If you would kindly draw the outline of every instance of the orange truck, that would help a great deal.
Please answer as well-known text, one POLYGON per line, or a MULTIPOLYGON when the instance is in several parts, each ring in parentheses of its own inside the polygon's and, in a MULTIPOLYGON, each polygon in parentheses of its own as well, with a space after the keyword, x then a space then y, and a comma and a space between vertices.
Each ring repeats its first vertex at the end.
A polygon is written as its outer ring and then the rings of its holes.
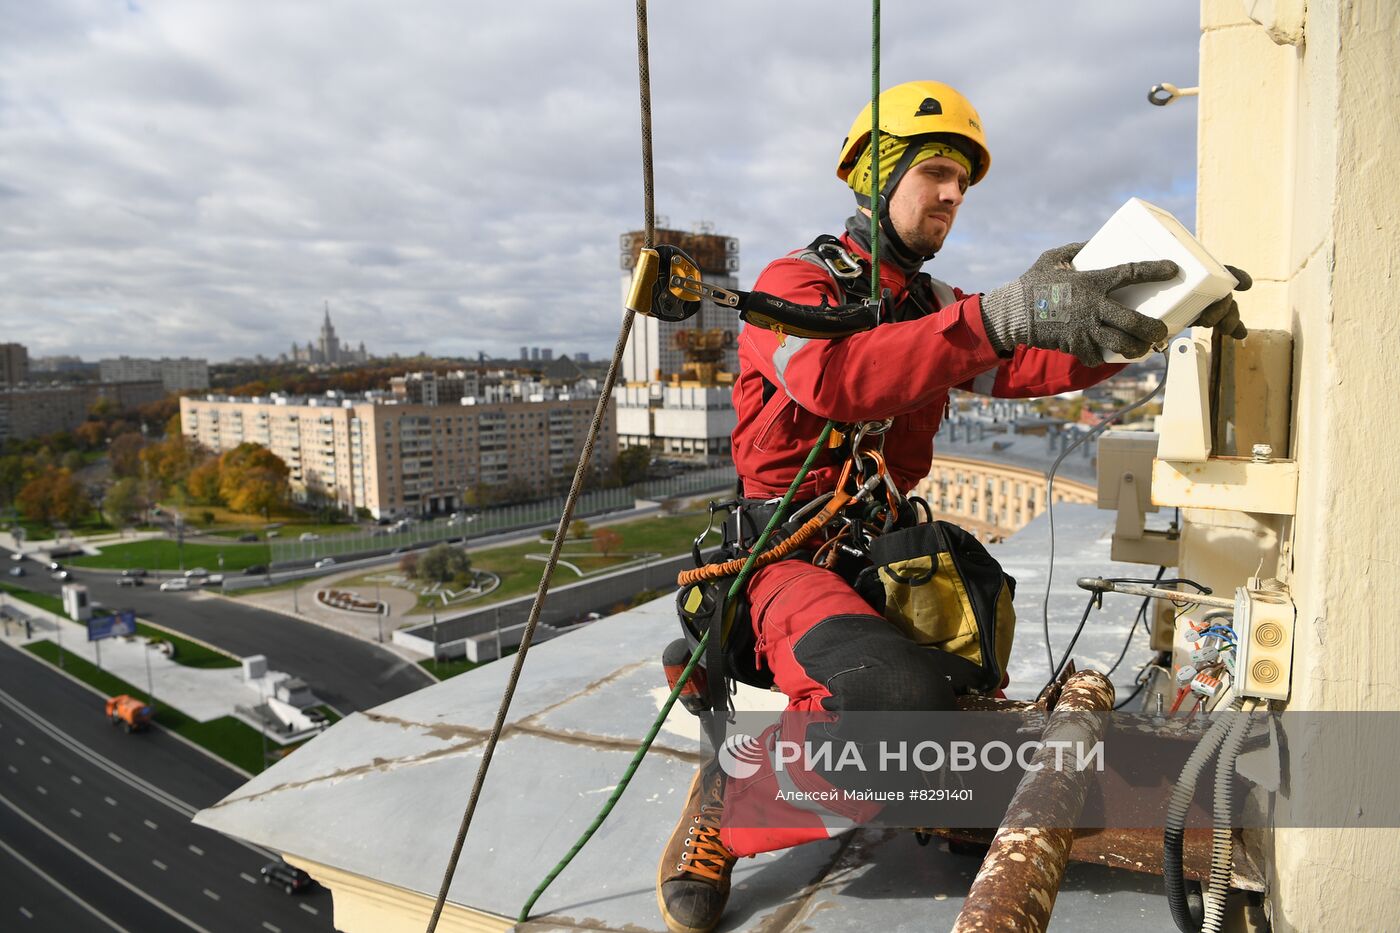
POLYGON ((126 733, 144 730, 149 727, 152 716, 152 710, 150 706, 129 695, 124 694, 109 698, 106 702, 106 713, 113 726, 121 725, 126 733))

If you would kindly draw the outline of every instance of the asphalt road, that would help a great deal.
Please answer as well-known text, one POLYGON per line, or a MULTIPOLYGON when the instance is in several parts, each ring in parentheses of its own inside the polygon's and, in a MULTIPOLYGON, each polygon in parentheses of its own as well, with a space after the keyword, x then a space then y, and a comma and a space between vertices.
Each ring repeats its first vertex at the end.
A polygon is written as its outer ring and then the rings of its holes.
MULTIPOLYGON (((205 596, 197 592, 160 592, 153 579, 140 587, 119 587, 117 574, 76 569, 71 582, 87 585, 90 600, 110 608, 133 608, 140 617, 207 642, 240 657, 259 654, 267 656, 269 667, 304 679, 322 699, 343 713, 372 708, 433 683, 421 668, 377 646, 322 627, 227 600, 205 596)), ((33 560, 24 560, 26 576, 1 580, 59 597, 63 583, 52 580, 42 566, 33 560)), ((5 550, 0 565, 6 571, 14 565, 5 550)))
POLYGON ((111 728, 102 713, 100 697, 7 645, 0 646, 0 930, 25 930, 228 931, 331 931, 331 896, 319 887, 294 897, 262 884, 259 871, 269 854, 190 823, 191 815, 243 783, 241 776, 161 730, 131 736, 111 728))

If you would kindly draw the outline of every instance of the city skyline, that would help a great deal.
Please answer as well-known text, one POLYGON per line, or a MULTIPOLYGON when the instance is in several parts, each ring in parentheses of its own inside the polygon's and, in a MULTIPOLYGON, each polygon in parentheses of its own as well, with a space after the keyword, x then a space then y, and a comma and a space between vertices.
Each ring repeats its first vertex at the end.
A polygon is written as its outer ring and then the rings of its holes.
MULTIPOLYGON (((522 343, 608 355, 619 323, 616 238, 642 221, 632 9, 565 4, 469 11, 450 5, 421 7, 412 15, 369 4, 352 9, 270 8, 256 17, 223 2, 124 4, 70 0, 10 10, 0 49, 6 104, 0 131, 0 244, 6 256, 0 305, 6 340, 27 344, 32 355, 274 357, 307 337, 324 299, 332 302, 337 328, 381 353, 513 356, 522 343)), ((1093 15, 1068 18, 1050 7, 996 8, 938 23, 908 7, 886 11, 882 84, 933 76, 961 87, 983 114, 996 165, 969 197, 933 273, 967 290, 986 290, 1020 273, 1045 248, 1088 237, 1129 195, 1145 196, 1193 224, 1195 103, 1151 108, 1144 97, 1153 83, 1195 84, 1198 32, 1194 7, 1126 9, 1104 3, 1093 15), (1039 35, 1038 51, 1003 54, 1007 32, 1039 35)), ((823 15, 796 21, 779 8, 724 2, 686 10, 659 5, 652 13, 657 211, 683 230, 704 219, 744 244, 738 282, 748 288, 765 262, 840 226, 854 203, 830 164, 841 137, 869 94, 869 69, 850 28, 832 29, 823 15), (682 39, 686 35, 726 35, 723 51, 682 39), (695 123, 717 129, 696 139, 695 123)))

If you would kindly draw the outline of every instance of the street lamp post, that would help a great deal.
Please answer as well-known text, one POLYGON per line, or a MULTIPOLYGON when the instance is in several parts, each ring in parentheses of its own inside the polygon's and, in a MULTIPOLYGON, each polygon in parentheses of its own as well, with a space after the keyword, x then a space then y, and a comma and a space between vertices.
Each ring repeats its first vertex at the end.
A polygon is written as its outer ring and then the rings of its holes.
POLYGON ((435 608, 432 612, 432 637, 434 652, 434 673, 436 676, 439 672, 440 646, 438 639, 438 620, 435 608))
POLYGON ((497 660, 500 660, 503 656, 501 629, 501 623, 500 606, 495 607, 495 642, 497 653, 497 660))
POLYGON ((148 684, 148 703, 152 708, 153 714, 155 709, 155 704, 153 692, 153 684, 150 658, 151 644, 146 644, 145 662, 148 684))
POLYGON ((386 614, 385 610, 387 607, 381 604, 377 609, 378 631, 378 641, 382 644, 384 640, 384 618, 386 614))

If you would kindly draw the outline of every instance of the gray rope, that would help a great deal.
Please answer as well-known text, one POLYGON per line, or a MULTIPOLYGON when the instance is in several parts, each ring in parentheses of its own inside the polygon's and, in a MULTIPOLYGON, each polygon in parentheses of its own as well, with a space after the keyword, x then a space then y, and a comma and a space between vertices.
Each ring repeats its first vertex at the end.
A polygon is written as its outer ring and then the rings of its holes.
MULTIPOLYGON (((626 309, 613 354, 540 582, 529 615, 512 670, 478 768, 471 794, 459 828, 426 932, 435 933, 481 793, 483 785, 502 731, 560 554, 590 464, 592 453, 616 380, 618 369, 629 338, 635 313, 626 309)), ((646 29, 646 0, 637 0, 637 30, 641 107, 645 216, 644 247, 651 248, 654 242, 655 227, 649 74, 646 29)))

